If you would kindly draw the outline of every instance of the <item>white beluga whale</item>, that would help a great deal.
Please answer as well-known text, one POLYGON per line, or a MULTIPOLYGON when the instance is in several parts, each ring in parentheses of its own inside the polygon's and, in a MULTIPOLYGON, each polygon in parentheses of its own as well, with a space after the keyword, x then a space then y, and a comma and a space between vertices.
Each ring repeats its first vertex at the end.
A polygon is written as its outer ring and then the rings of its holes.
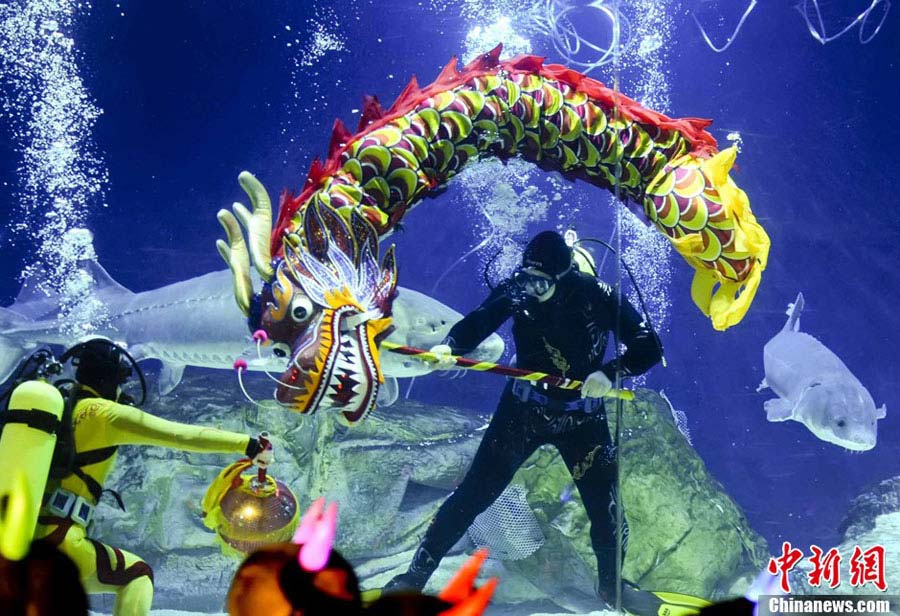
POLYGON ((877 420, 886 417, 885 405, 877 408, 872 397, 868 391, 837 356, 816 338, 799 330, 799 319, 804 306, 803 294, 799 293, 794 303, 790 304, 787 311, 788 319, 781 331, 764 346, 764 361, 765 377, 757 391, 769 388, 779 397, 765 402, 764 406, 769 422, 792 420, 802 423, 819 439, 854 451, 866 451, 875 447, 877 438, 877 420))
MULTIPOLYGON (((245 359, 249 370, 273 372, 277 377, 285 368, 288 353, 274 345, 263 346, 258 352, 245 318, 235 303, 230 270, 216 271, 145 292, 135 293, 120 285, 94 260, 80 264, 93 280, 92 297, 103 304, 106 317, 92 333, 123 343, 136 360, 157 359, 163 364, 159 387, 161 393, 168 393, 179 384, 186 366, 231 370, 237 357, 245 359)), ((46 293, 38 282, 28 281, 11 307, 0 308, 0 383, 9 378, 18 363, 32 350, 42 344, 73 345, 79 338, 65 332, 58 321, 60 298, 46 293)), ((427 349, 441 342, 453 324, 462 318, 461 314, 427 295, 400 286, 393 308, 393 330, 386 340, 402 345, 427 349)), ((397 398, 398 387, 394 379, 420 376, 433 371, 427 363, 403 355, 385 352, 381 355, 386 384, 378 402, 385 406, 397 398)), ((503 340, 494 333, 469 356, 480 361, 496 361, 503 352, 503 340)))

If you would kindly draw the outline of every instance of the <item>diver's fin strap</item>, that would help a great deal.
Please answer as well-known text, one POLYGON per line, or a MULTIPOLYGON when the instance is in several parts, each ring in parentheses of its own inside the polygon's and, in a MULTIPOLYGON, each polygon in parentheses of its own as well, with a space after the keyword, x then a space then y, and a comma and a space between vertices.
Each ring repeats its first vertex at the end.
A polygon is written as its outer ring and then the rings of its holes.
POLYGON ((15 423, 28 425, 29 427, 43 431, 49 434, 56 434, 61 422, 57 416, 51 413, 38 409, 7 409, 0 417, 0 429, 7 424, 15 423))
POLYGON ((122 498, 116 491, 108 489, 104 489, 98 481, 84 472, 82 467, 98 463, 103 461, 115 454, 117 450, 117 446, 102 448, 76 453, 74 463, 75 467, 72 472, 83 481, 97 504, 99 502, 104 492, 113 494, 118 506, 122 511, 126 510, 122 498))

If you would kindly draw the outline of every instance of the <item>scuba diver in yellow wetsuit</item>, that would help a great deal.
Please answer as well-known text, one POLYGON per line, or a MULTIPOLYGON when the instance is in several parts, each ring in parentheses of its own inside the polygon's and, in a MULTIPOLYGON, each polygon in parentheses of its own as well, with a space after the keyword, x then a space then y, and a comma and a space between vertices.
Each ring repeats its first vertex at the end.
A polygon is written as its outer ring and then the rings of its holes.
MULTIPOLYGON (((105 544, 88 536, 87 530, 104 489, 103 485, 115 464, 118 447, 122 445, 150 445, 197 452, 244 454, 263 468, 271 461, 271 446, 263 433, 257 438, 213 428, 182 424, 159 418, 123 402, 120 389, 136 370, 144 388, 144 380, 132 357, 123 349, 109 340, 98 338, 76 345, 61 356, 56 371, 70 358, 76 369, 75 379, 68 391, 67 409, 61 421, 49 477, 45 488, 34 538, 50 541, 75 562, 87 593, 116 593, 114 615, 119 616, 135 616, 149 613, 153 595, 152 571, 149 565, 132 553, 105 544), (62 432, 71 429, 69 436, 62 432)), ((120 506, 122 500, 113 492, 120 506)))

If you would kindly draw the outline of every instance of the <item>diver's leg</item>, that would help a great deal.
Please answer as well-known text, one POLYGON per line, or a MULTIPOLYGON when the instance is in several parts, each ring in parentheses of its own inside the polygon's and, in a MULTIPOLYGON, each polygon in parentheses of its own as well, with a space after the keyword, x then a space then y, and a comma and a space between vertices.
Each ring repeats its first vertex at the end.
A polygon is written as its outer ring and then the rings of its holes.
POLYGON ((45 526, 50 532, 41 533, 42 537, 58 544, 60 550, 74 561, 81 575, 82 583, 87 594, 113 593, 117 595, 114 608, 114 616, 146 616, 150 611, 153 595, 152 569, 136 555, 106 545, 98 541, 88 538, 84 527, 67 520, 61 520, 62 524, 45 526))
POLYGON ((111 589, 104 592, 113 592, 117 594, 113 612, 114 616, 144 616, 150 612, 153 596, 153 576, 151 567, 137 556, 120 549, 111 547, 95 540, 88 540, 93 543, 97 554, 97 580, 105 587, 111 589))
POLYGON ((468 528, 476 516, 493 503, 506 487, 518 468, 541 443, 529 427, 530 409, 518 401, 507 387, 504 391, 495 413, 484 435, 470 467, 462 482, 441 506, 428 528, 407 572, 392 579, 385 587, 386 591, 405 589, 421 590, 444 556, 468 528))
POLYGON ((614 604, 616 591, 616 552, 621 549, 624 561, 627 535, 627 526, 623 520, 622 546, 617 546, 617 460, 605 417, 598 414, 576 418, 579 424, 566 432, 558 435, 554 442, 571 473, 583 502, 591 525, 591 540, 598 564, 599 594, 610 604, 614 604))

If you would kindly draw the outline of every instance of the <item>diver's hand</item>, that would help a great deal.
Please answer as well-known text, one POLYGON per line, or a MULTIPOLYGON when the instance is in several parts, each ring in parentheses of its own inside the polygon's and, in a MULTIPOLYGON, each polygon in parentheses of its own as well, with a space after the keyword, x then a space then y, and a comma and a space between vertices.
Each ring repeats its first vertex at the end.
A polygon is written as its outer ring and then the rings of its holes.
POLYGON ((269 432, 262 432, 258 437, 250 439, 245 454, 251 459, 252 463, 262 469, 266 468, 275 461, 273 445, 269 439, 269 432))
POLYGON ((455 357, 453 356, 451 346, 444 344, 439 344, 432 347, 429 352, 435 356, 436 360, 431 362, 430 363, 434 370, 442 370, 444 371, 452 369, 455 365, 455 357))
POLYGON ((607 394, 612 388, 612 383, 603 371, 598 370, 590 374, 585 380, 581 388, 581 398, 600 398, 607 394))

